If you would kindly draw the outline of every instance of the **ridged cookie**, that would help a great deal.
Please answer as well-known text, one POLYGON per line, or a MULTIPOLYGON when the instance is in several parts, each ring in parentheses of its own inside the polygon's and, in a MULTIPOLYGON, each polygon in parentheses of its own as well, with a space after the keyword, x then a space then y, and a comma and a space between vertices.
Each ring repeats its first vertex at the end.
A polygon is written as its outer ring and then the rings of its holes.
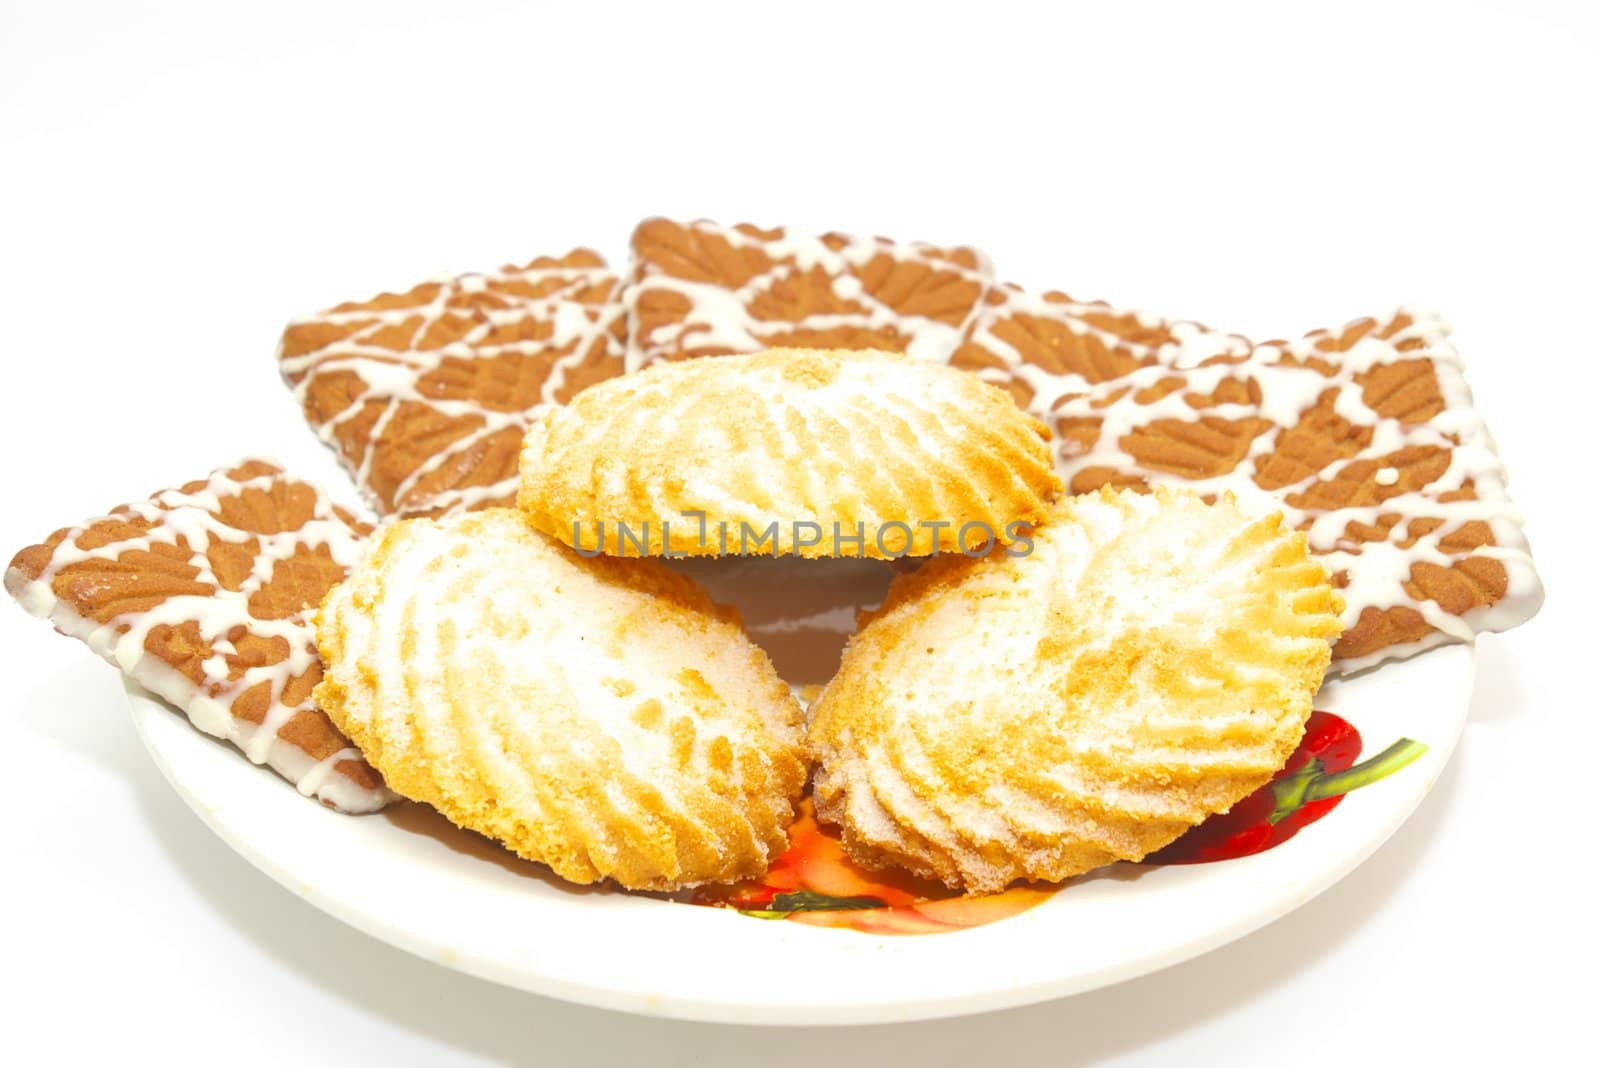
POLYGON ((1032 537, 1031 552, 935 561, 894 583, 886 602, 851 641, 839 672, 813 707, 809 743, 819 764, 813 789, 819 817, 842 826, 846 847, 865 863, 897 865, 961 888, 992 892, 1018 879, 1059 880, 1117 860, 1136 860, 1260 787, 1285 762, 1300 737, 1339 630, 1340 599, 1300 533, 1287 531, 1277 514, 1250 520, 1229 498, 1209 506, 1194 495, 1158 487, 1150 495, 1105 491, 1064 501, 1032 537))
POLYGON ((884 351, 783 350, 665 364, 596 385, 533 425, 523 448, 519 505, 537 528, 579 549, 621 555, 784 555, 889 558, 982 549, 986 540, 1013 541, 1019 526, 1041 519, 1060 491, 1043 424, 1019 410, 1005 393, 962 371, 884 351))
POLYGON ((328 598, 316 618, 317 642, 327 667, 316 698, 401 795, 430 804, 458 825, 483 833, 578 884, 609 878, 628 888, 662 890, 758 875, 781 849, 805 775, 800 708, 764 654, 745 637, 732 613, 715 607, 696 584, 653 561, 585 559, 529 528, 515 510, 493 509, 441 518, 398 521, 380 532, 369 555, 328 598))

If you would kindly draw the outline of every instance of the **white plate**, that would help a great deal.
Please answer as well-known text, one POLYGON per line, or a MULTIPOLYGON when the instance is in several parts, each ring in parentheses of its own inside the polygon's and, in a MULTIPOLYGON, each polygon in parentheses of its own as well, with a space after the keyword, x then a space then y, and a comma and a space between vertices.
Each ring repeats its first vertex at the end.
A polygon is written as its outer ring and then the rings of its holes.
POLYGON ((295 894, 362 931, 440 964, 535 993, 629 1012, 712 1021, 797 1025, 881 1022, 963 1014, 1035 1002, 1100 987, 1171 965, 1236 939, 1295 909, 1357 866, 1399 827, 1439 776, 1465 724, 1472 684, 1473 650, 1455 645, 1324 687, 1316 705, 1349 719, 1362 733, 1366 757, 1406 735, 1430 746, 1417 762, 1348 796, 1335 811, 1274 850, 1222 863, 1154 868, 1121 865, 1075 881, 1038 908, 987 926, 925 936, 886 936, 772 921, 624 893, 573 889, 414 805, 354 819, 301 800, 285 783, 193 729, 166 705, 130 685, 134 723, 168 780, 205 822, 239 853, 295 894))

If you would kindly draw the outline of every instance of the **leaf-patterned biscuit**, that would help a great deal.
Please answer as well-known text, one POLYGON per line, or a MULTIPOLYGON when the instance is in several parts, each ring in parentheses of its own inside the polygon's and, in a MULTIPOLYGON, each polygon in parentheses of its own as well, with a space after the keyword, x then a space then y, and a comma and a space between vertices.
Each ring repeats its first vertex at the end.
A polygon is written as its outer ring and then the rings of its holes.
POLYGON ((280 369, 313 429, 331 446, 379 513, 430 514, 511 503, 515 496, 517 457, 523 433, 535 414, 622 370, 623 316, 617 297, 618 281, 596 253, 580 249, 559 258, 540 258, 525 266, 425 283, 405 292, 339 306, 289 324, 279 346, 280 369))
POLYGON ((322 670, 307 617, 329 590, 343 579, 370 528, 313 488, 266 461, 250 460, 67 529, 17 553, 5 574, 5 588, 31 613, 45 619, 184 712, 199 730, 231 741, 253 761, 271 766, 306 794, 346 812, 374 811, 393 799, 378 775, 312 700, 322 670))
POLYGON ((1345 631, 1335 650, 1335 667, 1347 672, 1484 631, 1508 630, 1534 615, 1543 593, 1489 433, 1475 410, 1444 321, 1413 309, 1288 341, 1257 343, 1191 325, 1002 286, 975 319, 952 361, 1006 387, 1055 433, 1058 467, 1070 493, 1176 481, 1211 496, 1228 490, 1257 510, 1282 509, 1328 566, 1346 599, 1345 631))
POLYGON ((919 358, 945 359, 954 348, 964 326, 991 283, 992 271, 986 256, 971 248, 899 243, 883 238, 830 233, 819 237, 744 224, 728 227, 705 221, 683 223, 656 217, 640 223, 632 238, 634 265, 624 299, 628 312, 628 367, 634 370, 664 359, 756 352, 769 348, 874 349, 908 353, 919 358))

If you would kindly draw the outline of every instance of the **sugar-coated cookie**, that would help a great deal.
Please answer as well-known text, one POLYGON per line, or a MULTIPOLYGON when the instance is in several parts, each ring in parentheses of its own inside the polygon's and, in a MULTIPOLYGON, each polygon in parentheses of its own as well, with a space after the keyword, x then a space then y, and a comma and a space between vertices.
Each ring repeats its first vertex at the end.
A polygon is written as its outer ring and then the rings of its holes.
POLYGON ((782 848, 805 777, 801 709, 766 657, 745 635, 733 613, 715 607, 698 585, 652 560, 585 559, 530 528, 514 509, 490 509, 443 518, 403 520, 384 528, 349 580, 331 592, 316 619, 317 641, 327 667, 316 697, 401 795, 430 804, 459 825, 488 835, 576 884, 610 879, 629 888, 662 890, 758 875, 782 848))
POLYGON ((1340 601, 1322 565, 1307 555, 1304 535, 1286 530, 1277 514, 1250 519, 1229 498, 1210 506, 1195 495, 1158 487, 1151 495, 1110 491, 1068 499, 1033 534, 1029 553, 935 560, 899 580, 850 644, 839 672, 813 707, 809 742, 818 763, 813 789, 818 817, 841 826, 846 847, 865 863, 898 865, 973 891, 994 891, 1016 880, 1059 880, 1120 859, 1137 860, 1258 788, 1283 764, 1298 742, 1339 630, 1340 601))
POLYGON ((970 551, 1016 540, 1024 526, 1042 518, 1060 491, 1043 424, 1021 411, 1004 392, 959 369, 881 351, 773 350, 763 353, 662 364, 593 386, 564 408, 549 410, 529 431, 522 455, 519 505, 538 529, 580 549, 619 555, 782 555, 890 558, 970 551))

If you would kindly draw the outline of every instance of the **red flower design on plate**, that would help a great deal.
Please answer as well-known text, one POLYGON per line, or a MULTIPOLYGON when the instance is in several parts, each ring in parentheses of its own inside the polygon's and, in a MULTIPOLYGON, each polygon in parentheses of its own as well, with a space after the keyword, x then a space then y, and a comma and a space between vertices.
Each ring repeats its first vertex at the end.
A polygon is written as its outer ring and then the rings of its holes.
MULTIPOLYGON (((752 916, 883 934, 926 934, 979 926, 1022 913, 1052 896, 1061 885, 1017 885, 995 895, 967 895, 908 873, 867 869, 848 857, 835 830, 818 824, 809 796, 801 800, 789 847, 761 879, 696 891, 692 903, 734 908, 752 916)), ((1141 862, 1150 865, 1216 862, 1273 849, 1331 811, 1347 792, 1386 777, 1411 763, 1427 749, 1418 742, 1403 738, 1369 760, 1357 765, 1363 742, 1353 725, 1334 713, 1313 712, 1299 746, 1271 782, 1141 862)))

